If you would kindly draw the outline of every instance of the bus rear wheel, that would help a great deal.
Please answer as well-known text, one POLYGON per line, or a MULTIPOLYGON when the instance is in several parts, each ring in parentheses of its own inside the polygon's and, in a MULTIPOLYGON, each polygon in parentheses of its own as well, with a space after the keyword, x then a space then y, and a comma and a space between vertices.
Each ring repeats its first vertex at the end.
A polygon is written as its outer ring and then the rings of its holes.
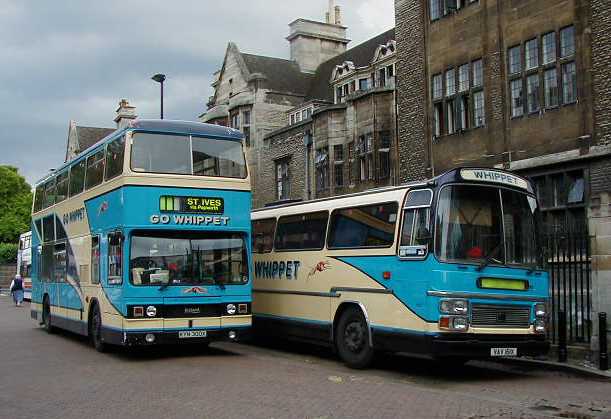
POLYGON ((51 323, 50 308, 49 298, 46 295, 43 301, 42 316, 42 324, 45 331, 50 334, 54 332, 54 328, 51 323))
POLYGON ((335 342, 338 353, 343 362, 348 366, 352 368, 359 369, 365 368, 373 361, 374 351, 370 345, 369 334, 369 328, 362 311, 354 307, 350 307, 341 314, 337 327, 335 335, 335 342))
POLYGON ((92 306, 89 325, 89 332, 92 344, 97 351, 102 353, 106 351, 107 345, 103 342, 102 335, 102 325, 101 314, 98 306, 96 303, 92 306))

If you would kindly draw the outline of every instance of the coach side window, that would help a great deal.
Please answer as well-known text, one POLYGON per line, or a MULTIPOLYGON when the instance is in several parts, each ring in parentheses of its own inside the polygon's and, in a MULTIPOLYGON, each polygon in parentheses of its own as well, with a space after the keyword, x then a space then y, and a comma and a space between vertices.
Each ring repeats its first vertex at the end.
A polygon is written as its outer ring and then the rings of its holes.
POLYGON ((44 197, 44 185, 40 185, 36 187, 35 193, 34 208, 34 212, 42 211, 43 207, 44 197))
POLYGON ((71 197, 76 195, 82 192, 84 187, 86 161, 82 160, 71 167, 70 173, 69 190, 69 194, 71 197))
POLYGON ((399 256, 403 257, 422 258, 428 254, 429 245, 431 238, 431 234, 429 229, 430 221, 430 207, 432 203, 433 192, 429 190, 409 191, 405 205, 403 221, 403 225, 399 250, 399 256))
POLYGON ((102 183, 104 174, 104 161, 105 153, 103 149, 87 158, 86 181, 86 190, 96 186, 102 183))
POLYGON ((66 242, 54 244, 53 264, 53 272, 54 282, 64 282, 65 280, 67 268, 67 263, 66 242))
POLYGON ((69 176, 68 170, 64 170, 64 171, 60 173, 57 177, 56 196, 56 203, 62 202, 67 198, 68 194, 68 174, 69 176))
POLYGON ((122 137, 108 144, 106 152, 106 167, 105 180, 108 180, 118 176, 123 172, 124 159, 125 143, 125 139, 126 138, 122 137))
POLYGON ((123 234, 120 232, 116 232, 108 235, 108 285, 120 285, 123 281, 122 269, 123 259, 123 234))
POLYGON ((287 251, 292 250, 320 250, 324 247, 328 217, 328 213, 326 211, 314 213, 286 216, 279 219, 276 231, 275 244, 275 249, 287 251))
POLYGON ((55 204, 56 190, 56 180, 57 179, 53 178, 52 179, 46 182, 45 185, 45 191, 44 208, 50 207, 51 206, 55 204))
POLYGON ((367 206, 335 210, 332 215, 330 231, 328 243, 328 248, 365 248, 390 247, 394 242, 396 220, 397 220, 398 205, 395 201, 391 203, 379 204, 367 206))
POLYGON ((274 234, 276 225, 276 218, 272 219, 269 219, 253 221, 252 225, 253 235, 252 237, 253 241, 253 253, 268 253, 272 251, 274 234))
POLYGON ((91 284, 100 284, 100 263, 99 265, 100 257, 100 243, 99 236, 92 236, 91 245, 91 284))

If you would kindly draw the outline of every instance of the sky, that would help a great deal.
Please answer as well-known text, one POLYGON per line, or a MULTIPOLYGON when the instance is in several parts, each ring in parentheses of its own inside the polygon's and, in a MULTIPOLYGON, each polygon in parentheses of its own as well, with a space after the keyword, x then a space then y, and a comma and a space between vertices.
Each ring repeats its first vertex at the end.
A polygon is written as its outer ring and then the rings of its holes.
MULTIPOLYGON (((220 68, 228 42, 233 40, 243 52, 289 59, 288 24, 299 17, 322 21, 328 4, 327 0, 294 1, 290 0, 176 0, 171 2, 154 0, 61 0, 47 1, 25 0, 0 0, 0 164, 15 165, 31 184, 64 161, 69 121, 74 119, 80 126, 114 127, 115 110, 121 98, 128 98, 140 118, 159 118, 159 85, 149 78, 155 73, 165 73, 164 116, 168 119, 194 120, 206 110, 205 104, 213 92, 210 86, 213 72, 220 68)), ((352 47, 394 26, 394 0, 338 0, 352 47)))

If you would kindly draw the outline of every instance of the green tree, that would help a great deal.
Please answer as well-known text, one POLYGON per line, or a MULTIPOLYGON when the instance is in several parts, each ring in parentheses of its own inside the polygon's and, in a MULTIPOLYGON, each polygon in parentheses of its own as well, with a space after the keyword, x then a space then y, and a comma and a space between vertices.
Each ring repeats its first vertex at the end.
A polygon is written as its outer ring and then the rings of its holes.
POLYGON ((0 243, 16 243, 21 233, 30 230, 32 198, 31 186, 26 182, 25 178, 18 173, 18 169, 14 167, 4 165, 0 165, 0 243))

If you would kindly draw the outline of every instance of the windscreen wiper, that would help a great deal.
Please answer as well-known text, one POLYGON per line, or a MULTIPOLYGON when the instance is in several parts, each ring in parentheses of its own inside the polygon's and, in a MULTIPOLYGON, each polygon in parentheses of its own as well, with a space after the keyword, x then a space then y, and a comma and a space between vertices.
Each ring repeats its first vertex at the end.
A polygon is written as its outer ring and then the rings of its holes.
MULTIPOLYGON (((494 257, 498 252, 503 244, 501 240, 497 245, 489 254, 486 258, 476 269, 476 270, 480 272, 488 266, 491 262, 495 261, 494 257)), ((501 263, 503 262, 499 261, 497 262, 501 263)))

